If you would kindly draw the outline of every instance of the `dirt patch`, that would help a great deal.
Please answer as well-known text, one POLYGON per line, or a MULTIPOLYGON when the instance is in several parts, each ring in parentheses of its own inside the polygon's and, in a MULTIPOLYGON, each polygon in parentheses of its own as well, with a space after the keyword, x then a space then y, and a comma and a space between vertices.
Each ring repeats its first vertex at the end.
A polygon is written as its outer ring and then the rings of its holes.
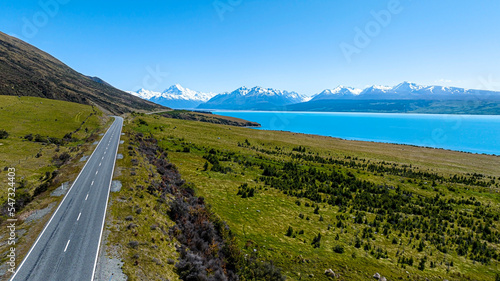
POLYGON ((24 223, 30 223, 38 220, 42 218, 46 215, 50 213, 52 209, 56 204, 54 201, 53 203, 49 204, 46 208, 37 210, 34 210, 26 213, 19 217, 22 221, 24 218, 24 223))
POLYGON ((70 182, 66 182, 59 186, 58 188, 51 192, 51 196, 56 197, 64 195, 69 189, 71 185, 70 182))
POLYGON ((122 185, 121 181, 115 180, 113 182, 112 180, 111 187, 111 192, 119 192, 121 190, 122 186, 122 185))

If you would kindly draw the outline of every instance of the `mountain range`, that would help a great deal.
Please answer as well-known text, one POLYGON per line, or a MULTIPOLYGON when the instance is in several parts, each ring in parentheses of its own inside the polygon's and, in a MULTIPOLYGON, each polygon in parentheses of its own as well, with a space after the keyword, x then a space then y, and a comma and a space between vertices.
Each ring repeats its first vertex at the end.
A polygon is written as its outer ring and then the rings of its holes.
POLYGON ((198 108, 203 109, 218 109, 241 110, 274 110, 287 105, 309 101, 308 97, 299 94, 295 92, 282 91, 269 88, 256 87, 250 88, 242 87, 232 92, 220 94, 215 96, 205 103, 201 104, 198 108))
POLYGON ((139 97, 167 106, 177 108, 191 108, 221 110, 268 110, 303 111, 380 112, 448 113, 473 114, 500 114, 500 92, 481 90, 471 90, 455 87, 433 86, 424 86, 408 82, 404 82, 394 86, 382 86, 376 85, 360 89, 342 86, 325 90, 318 94, 309 97, 293 92, 277 90, 270 88, 255 87, 251 88, 242 87, 233 91, 216 95, 212 93, 208 94, 194 91, 184 88, 177 84, 171 87, 162 93, 149 91, 144 89, 131 93, 139 97))
POLYGON ((356 89, 348 87, 340 86, 332 90, 326 90, 319 94, 314 96, 312 100, 313 101, 329 99, 342 99, 389 100, 454 100, 483 99, 499 99, 500 93, 491 91, 479 90, 470 90, 462 88, 438 86, 423 86, 408 82, 403 82, 393 87, 383 86, 371 86, 364 89, 356 89))
POLYGON ((133 95, 141 98, 155 103, 173 108, 188 109, 193 109, 203 103, 208 101, 217 94, 211 93, 206 93, 194 91, 187 88, 185 88, 178 84, 175 84, 166 90, 162 92, 158 92, 147 90, 142 88, 135 92, 131 91, 127 92, 133 95))

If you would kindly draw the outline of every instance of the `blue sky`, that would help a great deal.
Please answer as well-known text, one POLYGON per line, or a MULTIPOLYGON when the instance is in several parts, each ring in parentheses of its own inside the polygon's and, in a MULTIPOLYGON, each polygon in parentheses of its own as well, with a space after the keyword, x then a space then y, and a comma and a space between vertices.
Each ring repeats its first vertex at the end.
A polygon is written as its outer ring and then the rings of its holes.
POLYGON ((136 90, 141 87, 161 91, 175 83, 198 91, 215 92, 231 91, 241 86, 259 86, 296 91, 309 95, 340 85, 362 87, 373 84, 394 85, 403 81, 410 81, 425 85, 439 85, 500 90, 500 27, 500 1, 484 0, 473 1, 451 0, 432 1, 390 0, 379 1, 367 0, 284 0, 132 1, 60 0, 18 1, 8 0, 3 2, 0 14, 0 31, 16 36, 51 54, 81 73, 100 77, 122 90, 136 90))

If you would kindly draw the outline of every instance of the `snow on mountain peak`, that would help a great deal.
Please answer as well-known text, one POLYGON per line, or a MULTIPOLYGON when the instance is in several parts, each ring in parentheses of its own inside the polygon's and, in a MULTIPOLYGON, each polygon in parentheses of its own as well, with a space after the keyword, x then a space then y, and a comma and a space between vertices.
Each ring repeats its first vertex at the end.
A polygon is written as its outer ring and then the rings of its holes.
POLYGON ((134 92, 127 92, 131 94, 147 100, 155 99, 176 100, 196 101, 203 102, 207 101, 217 94, 211 93, 204 93, 191 90, 183 87, 179 84, 175 84, 170 87, 162 92, 158 92, 152 91, 142 88, 134 92))

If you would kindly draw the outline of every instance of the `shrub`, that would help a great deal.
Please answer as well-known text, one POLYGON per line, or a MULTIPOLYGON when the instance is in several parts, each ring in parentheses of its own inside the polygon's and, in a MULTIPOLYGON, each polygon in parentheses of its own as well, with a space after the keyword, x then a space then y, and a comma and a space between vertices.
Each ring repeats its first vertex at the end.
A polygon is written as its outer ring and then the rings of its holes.
POLYGON ((293 229, 290 225, 287 231, 286 236, 291 237, 293 234, 293 229))
POLYGON ((4 139, 8 138, 9 134, 8 132, 2 129, 0 129, 0 139, 4 139))
POLYGON ((335 245, 333 248, 333 251, 336 253, 342 254, 345 251, 343 246, 339 245, 335 245))
POLYGON ((68 162, 71 157, 71 156, 68 152, 64 152, 59 155, 56 154, 53 158, 52 160, 53 164, 57 167, 60 167, 68 162))
POLYGON ((317 236, 313 238, 313 240, 311 244, 313 245, 313 248, 319 248, 320 246, 321 239, 321 235, 319 232, 317 236))
POLYGON ((35 197, 36 196, 46 191, 50 185, 50 183, 49 182, 45 182, 43 183, 39 186, 36 188, 35 188, 33 196, 35 197))
POLYGON ((139 242, 137 241, 130 241, 128 244, 129 247, 133 248, 137 248, 139 246, 139 242))
POLYGON ((239 195, 243 198, 253 197, 255 194, 255 188, 250 188, 246 182, 245 184, 243 184, 238 187, 238 191, 237 195, 239 195))

